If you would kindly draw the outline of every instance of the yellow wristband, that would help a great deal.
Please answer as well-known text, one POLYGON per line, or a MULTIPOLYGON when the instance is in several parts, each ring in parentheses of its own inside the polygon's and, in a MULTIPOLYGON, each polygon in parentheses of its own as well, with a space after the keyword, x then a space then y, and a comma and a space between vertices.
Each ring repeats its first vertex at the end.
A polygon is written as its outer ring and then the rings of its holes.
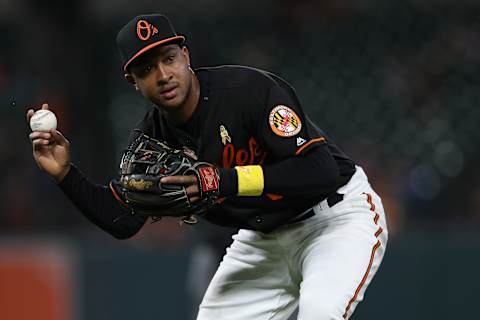
POLYGON ((236 166, 235 168, 237 173, 238 181, 238 196, 259 196, 263 193, 264 185, 264 181, 263 170, 261 166, 257 165, 251 165, 249 166, 236 166))

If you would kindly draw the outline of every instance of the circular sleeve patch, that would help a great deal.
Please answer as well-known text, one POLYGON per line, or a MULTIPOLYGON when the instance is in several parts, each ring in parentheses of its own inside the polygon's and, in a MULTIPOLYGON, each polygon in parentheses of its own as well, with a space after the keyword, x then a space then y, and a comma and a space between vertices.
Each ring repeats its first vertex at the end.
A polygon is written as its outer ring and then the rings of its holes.
POLYGON ((279 136, 284 137, 290 137, 295 135, 300 132, 302 125, 300 118, 297 115, 292 109, 283 105, 279 105, 273 108, 269 116, 269 120, 270 126, 273 132, 279 136))

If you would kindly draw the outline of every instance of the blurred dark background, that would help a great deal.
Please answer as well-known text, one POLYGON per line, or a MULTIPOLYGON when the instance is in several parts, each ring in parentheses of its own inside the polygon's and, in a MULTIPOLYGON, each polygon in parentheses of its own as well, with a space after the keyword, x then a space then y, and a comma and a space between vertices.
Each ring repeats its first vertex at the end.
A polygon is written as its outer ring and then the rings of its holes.
POLYGON ((141 13, 166 13, 179 33, 186 35, 194 67, 227 64, 242 64, 269 70, 287 79, 296 89, 305 110, 369 175, 372 185, 383 198, 390 230, 390 242, 383 264, 352 319, 472 319, 472 305, 476 303, 480 282, 476 272, 480 266, 480 146, 480 2, 472 0, 256 1, 154 1, 144 0, 92 1, 48 1, 0 0, 0 230, 0 319, 60 319, 193 319, 199 297, 233 230, 201 223, 193 228, 168 220, 146 226, 135 238, 123 241, 115 240, 85 220, 48 177, 38 170, 32 158, 25 113, 47 101, 59 119, 59 128, 72 144, 72 161, 96 183, 107 183, 117 172, 120 155, 132 126, 139 121, 150 105, 124 80, 115 42, 116 33, 128 20, 141 13))

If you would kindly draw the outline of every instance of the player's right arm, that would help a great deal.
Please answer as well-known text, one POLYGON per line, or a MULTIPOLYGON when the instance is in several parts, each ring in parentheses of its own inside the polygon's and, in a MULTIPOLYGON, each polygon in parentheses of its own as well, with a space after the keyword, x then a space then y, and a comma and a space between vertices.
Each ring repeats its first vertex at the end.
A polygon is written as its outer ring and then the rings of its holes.
MULTIPOLYGON (((53 130, 49 132, 32 132, 29 136, 32 143, 33 152, 33 156, 39 168, 52 177, 67 196, 80 210, 85 217, 93 223, 116 238, 123 239, 131 237, 138 232, 145 222, 146 218, 138 215, 132 216, 129 211, 118 203, 107 186, 95 184, 89 181, 70 161, 70 143, 59 131, 53 130)), ((35 111, 32 109, 27 112, 27 123, 35 111)), ((41 109, 48 109, 48 105, 44 104, 41 109)))
MULTIPOLYGON (((33 156, 39 168, 48 174, 58 182, 62 181, 70 169, 70 154, 69 150, 70 146, 69 142, 58 130, 52 130, 49 132, 33 131, 29 136, 32 143, 33 152, 33 156)), ((28 124, 35 111, 30 109, 27 113, 27 122, 28 124)), ((48 104, 43 104, 42 109, 47 110, 49 109, 48 104)))

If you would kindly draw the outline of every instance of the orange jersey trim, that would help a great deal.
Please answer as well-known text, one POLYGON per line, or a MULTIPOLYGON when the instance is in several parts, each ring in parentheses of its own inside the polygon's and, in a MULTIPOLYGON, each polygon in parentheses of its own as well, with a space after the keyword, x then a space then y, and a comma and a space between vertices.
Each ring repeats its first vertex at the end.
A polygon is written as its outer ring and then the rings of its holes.
POLYGON ((129 208, 129 207, 121 198, 117 193, 113 187, 112 184, 112 183, 110 180, 109 186, 110 190, 117 201, 122 205, 127 208, 129 208))
POLYGON ((302 151, 310 145, 316 142, 324 141, 327 140, 323 137, 319 137, 321 138, 316 138, 311 140, 302 146, 296 151, 295 155, 299 155, 302 151))
POLYGON ((282 199, 283 197, 282 195, 274 194, 267 193, 266 195, 270 200, 275 201, 282 199))
POLYGON ((124 67, 124 71, 127 72, 127 68, 132 61, 142 54, 151 49, 157 46, 170 42, 177 40, 180 40, 185 41, 185 37, 181 36, 176 36, 169 38, 158 41, 151 44, 145 47, 140 50, 131 58, 127 62, 124 67))

